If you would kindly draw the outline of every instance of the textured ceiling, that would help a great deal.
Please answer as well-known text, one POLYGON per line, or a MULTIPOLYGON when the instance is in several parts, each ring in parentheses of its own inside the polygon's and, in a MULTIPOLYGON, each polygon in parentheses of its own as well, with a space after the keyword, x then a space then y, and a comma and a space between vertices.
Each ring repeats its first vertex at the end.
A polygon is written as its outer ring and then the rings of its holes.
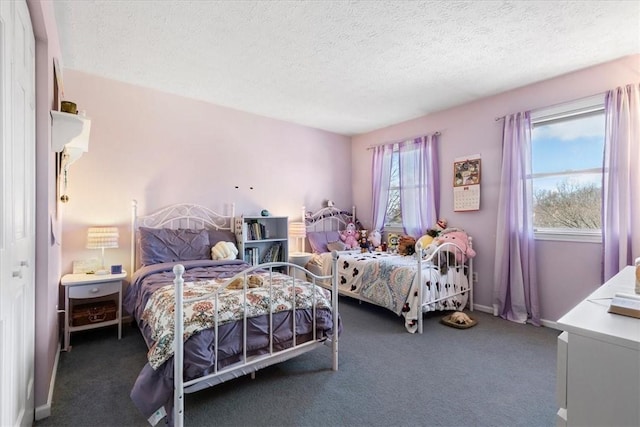
POLYGON ((266 116, 347 135, 363 133, 613 59, 640 52, 640 1, 263 1, 59 1, 54 2, 64 67, 266 116))

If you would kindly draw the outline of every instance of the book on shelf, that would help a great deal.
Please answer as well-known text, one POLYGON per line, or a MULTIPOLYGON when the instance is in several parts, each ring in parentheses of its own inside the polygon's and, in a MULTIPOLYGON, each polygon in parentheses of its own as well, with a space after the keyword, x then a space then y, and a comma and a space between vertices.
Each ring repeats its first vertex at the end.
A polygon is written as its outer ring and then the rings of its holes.
POLYGON ((264 254, 262 259, 262 263, 272 262, 276 262, 280 260, 280 254, 282 251, 282 245, 279 243, 274 243, 276 244, 272 244, 269 248, 264 254))
POLYGON ((640 318, 640 295, 629 294, 621 293, 616 293, 613 298, 609 307, 608 312, 632 317, 636 318, 640 318))
POLYGON ((265 238, 266 232, 265 225, 261 223, 256 220, 252 220, 254 221, 249 222, 247 228, 247 236, 248 240, 261 240, 265 238))
POLYGON ((255 265, 259 263, 259 249, 254 247, 250 247, 252 248, 245 248, 244 252, 244 256, 243 260, 248 263, 252 265, 255 265))

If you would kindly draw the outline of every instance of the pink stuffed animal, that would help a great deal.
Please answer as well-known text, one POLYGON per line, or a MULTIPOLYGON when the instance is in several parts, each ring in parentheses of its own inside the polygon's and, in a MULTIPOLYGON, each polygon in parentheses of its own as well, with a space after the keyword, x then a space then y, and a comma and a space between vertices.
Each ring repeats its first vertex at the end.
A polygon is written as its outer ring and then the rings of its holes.
POLYGON ((345 249, 356 249, 360 248, 359 239, 360 235, 356 228, 354 223, 348 223, 345 230, 340 232, 340 236, 341 240, 345 243, 345 249))
POLYGON ((458 229, 452 229, 449 231, 445 229, 436 239, 438 245, 445 243, 453 243, 461 249, 462 253, 452 248, 451 248, 450 252, 456 252, 456 263, 465 263, 467 259, 475 257, 476 253, 474 249, 471 246, 470 239, 465 231, 458 229))

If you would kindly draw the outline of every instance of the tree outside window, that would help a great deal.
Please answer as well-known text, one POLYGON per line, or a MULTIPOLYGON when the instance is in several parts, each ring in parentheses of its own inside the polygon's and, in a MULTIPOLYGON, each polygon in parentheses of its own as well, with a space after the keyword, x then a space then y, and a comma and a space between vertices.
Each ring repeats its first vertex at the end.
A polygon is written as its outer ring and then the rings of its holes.
POLYGON ((394 227, 402 227, 402 215, 400 199, 400 186, 399 163, 399 154, 398 150, 394 150, 392 157, 391 171, 389 193, 389 199, 387 205, 386 217, 385 222, 385 226, 394 227))
POLYGON ((534 228, 538 231, 549 231, 592 232, 601 230, 602 171, 605 123, 603 106, 589 108, 585 111, 576 111, 533 121, 532 142, 532 180, 534 200, 533 215, 534 228))

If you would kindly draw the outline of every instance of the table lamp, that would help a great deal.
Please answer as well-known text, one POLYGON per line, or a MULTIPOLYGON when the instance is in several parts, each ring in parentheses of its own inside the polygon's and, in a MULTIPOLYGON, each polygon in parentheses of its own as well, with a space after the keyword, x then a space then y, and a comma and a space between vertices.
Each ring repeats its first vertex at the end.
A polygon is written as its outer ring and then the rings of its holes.
POLYGON ((118 243, 119 233, 117 227, 89 227, 87 234, 87 249, 101 249, 101 265, 99 270, 95 271, 95 274, 102 275, 110 273, 105 267, 104 258, 104 248, 118 248, 118 243))
POLYGON ((304 239, 306 236, 306 227, 304 222, 291 222, 289 225, 289 235, 296 240, 297 244, 297 248, 301 247, 300 252, 304 252, 304 239), (302 246, 300 246, 299 241, 302 240, 302 246))

